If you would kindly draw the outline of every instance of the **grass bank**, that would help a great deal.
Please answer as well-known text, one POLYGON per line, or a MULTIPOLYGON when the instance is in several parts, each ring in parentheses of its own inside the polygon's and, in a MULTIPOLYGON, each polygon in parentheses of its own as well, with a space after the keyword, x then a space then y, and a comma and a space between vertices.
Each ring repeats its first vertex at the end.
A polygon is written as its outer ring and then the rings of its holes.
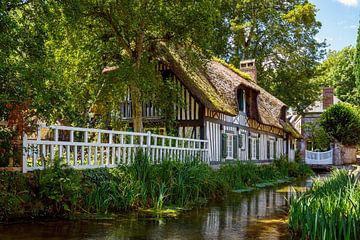
POLYGON ((346 171, 335 170, 331 174, 330 178, 324 181, 315 181, 312 189, 296 197, 292 201, 289 214, 289 227, 293 234, 294 238, 309 239, 360 239, 360 187, 355 182, 354 178, 346 171))
POLYGON ((218 170, 214 170, 206 164, 195 160, 182 162, 168 161, 152 166, 145 157, 139 155, 132 166, 122 166, 111 169, 76 170, 67 168, 52 168, 25 175, 20 173, 6 172, 0 172, 0 222, 19 219, 61 218, 73 216, 77 213, 120 213, 126 211, 150 209, 157 211, 165 208, 183 208, 187 209, 204 204, 210 199, 222 199, 230 190, 254 187, 263 183, 276 183, 276 180, 293 177, 303 177, 311 174, 311 170, 304 165, 293 162, 288 162, 284 159, 278 160, 269 165, 257 165, 249 163, 240 163, 224 165, 218 170))

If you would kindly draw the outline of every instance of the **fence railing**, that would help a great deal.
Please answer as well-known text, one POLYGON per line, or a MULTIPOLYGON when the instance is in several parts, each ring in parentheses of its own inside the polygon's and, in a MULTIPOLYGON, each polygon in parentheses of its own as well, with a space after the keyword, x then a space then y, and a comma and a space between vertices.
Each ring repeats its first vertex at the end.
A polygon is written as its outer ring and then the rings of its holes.
POLYGON ((126 165, 131 164, 134 160, 135 156, 140 149, 147 155, 151 162, 155 164, 167 160, 177 160, 182 161, 188 158, 197 158, 203 161, 209 162, 209 145, 208 140, 202 140, 167 136, 152 134, 151 132, 143 133, 83 128, 60 126, 39 126, 36 136, 30 136, 24 135, 23 142, 23 172, 46 168, 56 163, 62 165, 66 165, 78 169, 106 167, 115 167, 119 165, 126 165))
POLYGON ((315 165, 329 165, 333 164, 333 149, 330 150, 325 152, 315 152, 306 150, 305 153, 305 162, 306 164, 315 165))

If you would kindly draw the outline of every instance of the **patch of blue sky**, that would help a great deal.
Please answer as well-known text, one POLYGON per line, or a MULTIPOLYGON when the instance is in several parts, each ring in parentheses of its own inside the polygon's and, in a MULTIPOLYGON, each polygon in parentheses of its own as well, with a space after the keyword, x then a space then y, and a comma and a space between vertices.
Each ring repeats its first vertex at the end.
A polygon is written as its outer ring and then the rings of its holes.
POLYGON ((356 45, 357 33, 360 17, 360 0, 310 0, 310 2, 316 5, 319 11, 317 13, 317 19, 322 23, 322 27, 316 37, 320 41, 326 40, 328 45, 328 49, 335 50, 340 50, 345 47, 350 45, 354 46, 356 45))

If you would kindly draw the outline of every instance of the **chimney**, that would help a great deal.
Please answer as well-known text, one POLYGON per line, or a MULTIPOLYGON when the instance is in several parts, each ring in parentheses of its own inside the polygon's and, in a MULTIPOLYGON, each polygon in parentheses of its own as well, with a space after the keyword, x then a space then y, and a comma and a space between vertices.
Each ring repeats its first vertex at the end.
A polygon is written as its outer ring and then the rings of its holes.
POLYGON ((256 64, 255 59, 250 59, 252 60, 246 60, 240 61, 240 71, 241 71, 250 75, 250 76, 256 84, 257 83, 257 79, 256 64))
POLYGON ((323 107, 324 111, 326 109, 332 105, 333 105, 333 88, 329 87, 325 87, 324 89, 323 87, 323 107))

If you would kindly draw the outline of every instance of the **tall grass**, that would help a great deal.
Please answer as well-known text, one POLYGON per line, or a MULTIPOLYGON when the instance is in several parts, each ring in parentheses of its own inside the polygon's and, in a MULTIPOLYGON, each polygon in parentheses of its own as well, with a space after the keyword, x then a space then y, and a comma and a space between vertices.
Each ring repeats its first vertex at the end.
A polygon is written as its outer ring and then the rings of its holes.
POLYGON ((253 163, 239 161, 234 164, 225 165, 219 169, 218 174, 219 181, 223 181, 224 185, 226 185, 228 189, 239 189, 243 188, 252 187, 260 183, 273 182, 279 179, 296 178, 304 178, 312 175, 313 173, 311 169, 304 164, 295 162, 291 162, 287 161, 287 159, 283 157, 267 165, 257 165, 253 163))
POLYGON ((292 201, 289 214, 289 226, 294 236, 304 239, 360 239, 360 187, 355 183, 354 178, 345 171, 336 170, 331 173, 330 178, 324 181, 315 181, 313 188, 309 191, 294 198, 292 201))
POLYGON ((245 187, 254 186, 255 184, 287 177, 297 177, 309 174, 308 169, 303 167, 296 163, 290 163, 283 159, 276 161, 271 165, 261 166, 249 163, 240 163, 224 165, 218 170, 213 170, 209 165, 195 159, 181 162, 168 160, 158 164, 151 164, 147 156, 139 153, 134 160, 133 164, 129 166, 121 166, 110 169, 105 168, 82 170, 75 170, 67 168, 54 167, 41 171, 37 171, 28 178, 19 173, 12 176, 20 180, 15 182, 21 182, 18 187, 13 187, 13 191, 8 191, 12 177, 8 175, 4 178, 0 173, 0 183, 5 182, 8 187, 0 189, 0 210, 6 210, 6 214, 0 215, 0 221, 11 217, 11 212, 24 213, 31 217, 52 216, 61 217, 70 215, 77 212, 96 213, 116 213, 133 210, 150 208, 160 210, 165 207, 175 207, 188 208, 204 204, 210 199, 221 198, 230 190, 245 187), (26 193, 23 198, 20 193, 26 193), (26 199, 26 205, 21 203, 26 199))

